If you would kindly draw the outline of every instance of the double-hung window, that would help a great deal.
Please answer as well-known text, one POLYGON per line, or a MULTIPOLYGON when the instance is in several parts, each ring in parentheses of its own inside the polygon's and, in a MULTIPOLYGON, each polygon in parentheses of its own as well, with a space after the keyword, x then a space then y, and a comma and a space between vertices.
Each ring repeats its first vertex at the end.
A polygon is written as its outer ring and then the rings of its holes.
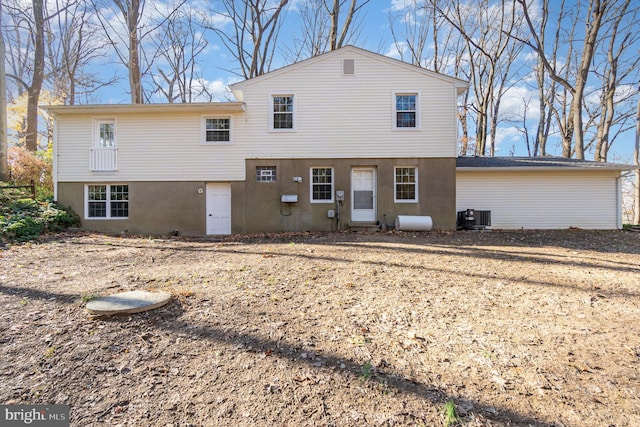
POLYGON ((416 167, 396 167, 394 175, 394 201, 398 203, 405 203, 418 202, 418 171, 416 167))
POLYGON ((275 131, 292 130, 295 128, 294 123, 294 95, 290 94, 286 95, 273 95, 271 98, 272 103, 271 128, 275 131))
POLYGON ((397 129, 414 129, 418 128, 418 97, 417 93, 395 93, 395 110, 394 127, 397 129))
POLYGON ((87 219, 123 219, 128 218, 129 212, 129 190, 127 184, 90 184, 85 186, 86 202, 85 215, 87 219))
POLYGON ((333 202, 333 188, 334 184, 333 173, 333 168, 329 167, 315 167, 311 169, 311 203, 329 203, 333 202))
POLYGON ((228 117, 203 117, 203 143, 220 143, 231 142, 231 119, 228 117))

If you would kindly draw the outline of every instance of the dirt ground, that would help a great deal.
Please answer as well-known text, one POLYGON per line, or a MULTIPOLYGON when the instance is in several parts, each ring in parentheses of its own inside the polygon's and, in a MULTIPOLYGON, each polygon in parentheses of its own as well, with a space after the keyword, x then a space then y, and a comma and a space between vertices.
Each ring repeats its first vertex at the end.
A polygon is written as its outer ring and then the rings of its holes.
POLYGON ((568 230, 552 232, 351 233, 242 236, 219 240, 205 239, 122 237, 85 233, 54 235, 39 242, 0 248, 0 404, 70 404, 72 426, 446 426, 445 404, 452 400, 461 426, 640 426, 640 233, 568 230), (175 296, 167 306, 143 313, 92 319, 83 306, 91 297, 135 289, 165 289, 175 296))

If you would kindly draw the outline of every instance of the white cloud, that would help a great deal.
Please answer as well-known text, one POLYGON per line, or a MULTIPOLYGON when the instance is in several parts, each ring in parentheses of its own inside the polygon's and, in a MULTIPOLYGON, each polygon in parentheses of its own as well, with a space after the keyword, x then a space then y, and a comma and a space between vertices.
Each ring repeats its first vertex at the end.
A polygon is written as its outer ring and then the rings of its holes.
POLYGON ((408 51, 408 46, 406 42, 399 42, 397 43, 391 43, 388 47, 387 51, 382 54, 385 56, 390 57, 396 59, 402 59, 403 55, 408 51))

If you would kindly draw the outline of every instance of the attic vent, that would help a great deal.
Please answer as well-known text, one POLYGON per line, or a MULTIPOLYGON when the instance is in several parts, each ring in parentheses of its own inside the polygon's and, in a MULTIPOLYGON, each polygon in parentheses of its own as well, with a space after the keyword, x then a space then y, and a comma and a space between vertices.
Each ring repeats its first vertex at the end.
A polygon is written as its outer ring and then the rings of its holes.
POLYGON ((343 59, 343 75, 354 75, 355 73, 355 66, 354 59, 343 59))

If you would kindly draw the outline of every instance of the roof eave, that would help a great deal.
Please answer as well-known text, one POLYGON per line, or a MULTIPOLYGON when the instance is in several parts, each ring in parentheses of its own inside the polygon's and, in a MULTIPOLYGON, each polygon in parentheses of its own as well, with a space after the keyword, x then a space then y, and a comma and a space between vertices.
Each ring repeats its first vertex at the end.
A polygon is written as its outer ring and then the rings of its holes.
POLYGON ((102 114, 143 113, 199 113, 203 114, 212 113, 237 113, 245 111, 245 105, 241 102, 217 102, 213 103, 188 103, 156 104, 105 104, 83 105, 42 105, 39 107, 53 115, 83 115, 102 114))
POLYGON ((515 171, 595 171, 624 171, 633 169, 636 167, 629 165, 606 165, 608 166, 591 167, 569 166, 525 166, 495 167, 480 166, 474 167, 456 167, 456 171, 476 171, 480 172, 515 171))

